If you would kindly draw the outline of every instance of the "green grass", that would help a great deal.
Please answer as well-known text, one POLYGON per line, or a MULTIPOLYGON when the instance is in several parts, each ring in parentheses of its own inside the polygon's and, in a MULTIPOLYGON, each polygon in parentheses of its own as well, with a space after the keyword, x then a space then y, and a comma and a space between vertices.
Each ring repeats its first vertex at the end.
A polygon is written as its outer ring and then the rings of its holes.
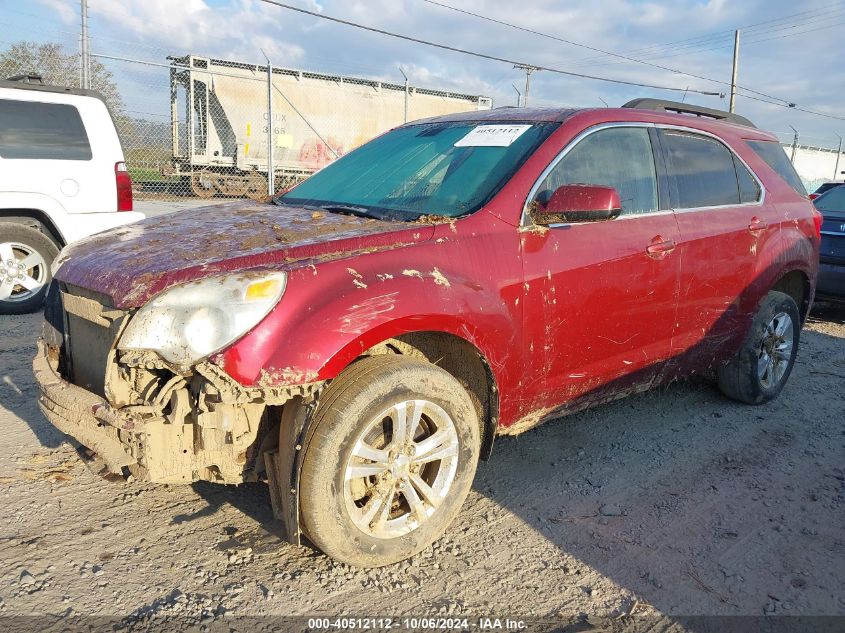
POLYGON ((127 168, 134 183, 143 181, 148 182, 175 182, 179 180, 178 177, 170 177, 162 176, 157 169, 144 167, 134 167, 130 166, 127 168))

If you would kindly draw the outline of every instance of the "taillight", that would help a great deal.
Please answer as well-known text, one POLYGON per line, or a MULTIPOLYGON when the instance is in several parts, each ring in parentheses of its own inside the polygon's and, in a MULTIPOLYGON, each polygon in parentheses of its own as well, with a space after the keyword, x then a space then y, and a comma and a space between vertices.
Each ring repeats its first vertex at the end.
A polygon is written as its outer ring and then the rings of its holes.
POLYGON ((117 162, 115 165, 115 174, 117 194, 117 211, 133 211, 132 183, 131 177, 127 169, 125 162, 117 162))
POLYGON ((822 214, 814 206, 813 211, 813 218, 816 237, 819 239, 821 238, 821 230, 824 218, 822 214))

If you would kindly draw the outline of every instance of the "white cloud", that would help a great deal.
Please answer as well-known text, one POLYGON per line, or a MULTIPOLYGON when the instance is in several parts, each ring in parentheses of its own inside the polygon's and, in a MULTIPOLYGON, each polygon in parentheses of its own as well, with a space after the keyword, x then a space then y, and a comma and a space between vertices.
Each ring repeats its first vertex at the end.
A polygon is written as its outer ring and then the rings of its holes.
MULTIPOLYGON (((505 64, 485 61, 355 29, 274 7, 255 0, 90 0, 93 48, 98 52, 161 61, 168 55, 191 53, 262 64, 261 48, 279 65, 402 81, 397 66, 405 68, 415 84, 492 95, 499 104, 515 103, 514 82, 521 91, 525 76, 505 64)), ((724 0, 602 0, 524 0, 518 4, 501 0, 441 0, 463 9, 602 49, 650 56, 653 62, 725 81, 730 80, 731 30, 804 11, 833 11, 824 0, 808 0, 797 6, 789 0, 750 0, 741 3, 724 0), (715 34, 723 36, 702 47, 654 47, 658 44, 715 34)), ((599 53, 491 23, 416 0, 290 0, 297 6, 420 38, 536 64, 641 82, 722 91, 729 87, 608 57, 599 53)), ((823 111, 845 113, 845 100, 840 91, 845 75, 835 54, 845 12, 812 22, 796 16, 790 24, 830 28, 754 44, 767 35, 765 24, 745 30, 740 65, 740 83, 823 111)), ((542 71, 532 77, 532 103, 601 105, 601 98, 614 106, 638 95, 680 98, 682 94, 589 81, 542 71)), ((832 136, 838 122, 741 98, 738 106, 764 127, 787 130, 790 123, 814 136, 832 136)), ((77 22, 78 0, 37 0, 50 14, 66 24, 77 22)), ((686 99, 719 108, 726 102, 690 93, 686 99)), ((769 32, 768 37, 787 35, 790 30, 769 32)))
POLYGON ((42 5, 48 10, 54 12, 59 19, 66 24, 77 22, 79 19, 74 7, 68 0, 38 0, 38 3, 42 5))

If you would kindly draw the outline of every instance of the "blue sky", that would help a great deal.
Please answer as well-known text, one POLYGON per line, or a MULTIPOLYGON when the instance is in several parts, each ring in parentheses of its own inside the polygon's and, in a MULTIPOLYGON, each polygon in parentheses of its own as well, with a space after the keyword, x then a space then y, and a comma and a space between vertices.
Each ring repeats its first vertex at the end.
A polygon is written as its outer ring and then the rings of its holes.
MULTIPOLYGON (((840 49, 845 31, 845 2, 764 0, 568 0, 440 0, 447 4, 575 42, 720 81, 730 81, 733 28, 743 28, 739 84, 796 103, 802 107, 845 118, 845 71, 840 49)), ((492 96, 497 105, 514 105, 517 96, 512 84, 522 90, 524 76, 506 64, 468 57, 353 29, 250 0, 89 0, 91 48, 96 53, 163 62, 167 55, 190 53, 261 63, 264 50, 276 65, 401 81, 398 65, 407 70, 413 84, 492 96)), ((287 0, 290 4, 424 39, 545 66, 639 82, 726 93, 728 86, 638 63, 624 61, 581 47, 519 31, 417 0, 287 0)), ((17 40, 58 41, 71 48, 78 46, 79 0, 0 0, 0 49, 17 40)), ((638 95, 680 99, 683 93, 609 84, 540 71, 532 76, 531 105, 618 105, 638 95)), ((845 135, 845 120, 824 118, 740 97, 737 109, 762 127, 786 135, 794 125, 808 143, 835 145, 837 132, 845 135)), ((131 111, 166 115, 165 70, 109 61, 131 111)), ((726 107, 727 100, 689 93, 686 100, 713 107, 726 107)))

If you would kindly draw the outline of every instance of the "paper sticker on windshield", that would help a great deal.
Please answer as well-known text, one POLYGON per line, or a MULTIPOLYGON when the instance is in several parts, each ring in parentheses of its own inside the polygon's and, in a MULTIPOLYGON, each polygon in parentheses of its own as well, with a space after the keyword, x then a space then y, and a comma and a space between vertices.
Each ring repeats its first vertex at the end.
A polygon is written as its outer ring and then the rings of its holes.
POLYGON ((455 147, 505 147, 509 146, 527 130, 532 126, 524 123, 516 125, 485 125, 477 126, 454 144, 455 147))

